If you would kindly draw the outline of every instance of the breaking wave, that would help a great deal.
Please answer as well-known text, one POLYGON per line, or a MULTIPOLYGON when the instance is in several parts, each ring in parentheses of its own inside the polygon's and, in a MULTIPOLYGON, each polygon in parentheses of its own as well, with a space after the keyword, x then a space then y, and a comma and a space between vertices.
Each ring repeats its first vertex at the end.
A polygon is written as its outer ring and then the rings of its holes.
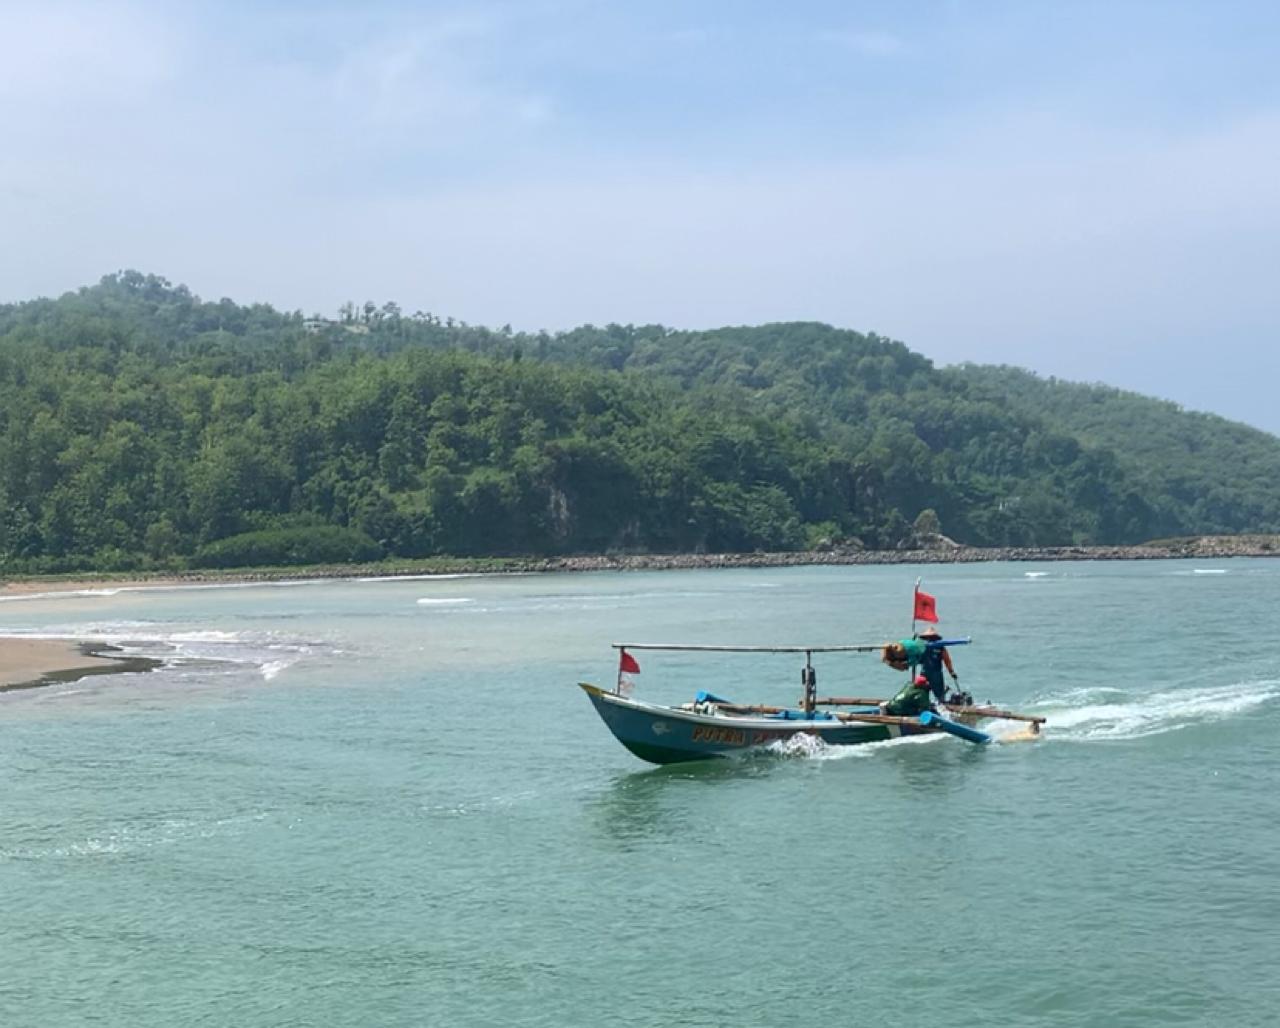
POLYGON ((254 580, 222 582, 170 582, 62 589, 22 591, 0 594, 0 603, 12 603, 96 597, 113 597, 124 593, 179 592, 268 588, 275 589, 327 585, 344 579, 306 579, 254 580))
POLYGON ((456 572, 454 573, 432 573, 368 576, 355 578, 354 581, 361 584, 392 584, 400 582, 425 581, 434 581, 486 577, 523 574, 519 572, 456 572))
POLYGON ((294 664, 311 657, 332 655, 340 652, 327 642, 299 638, 272 631, 176 630, 155 622, 120 621, 48 627, 36 630, 8 629, 3 634, 9 638, 59 640, 103 644, 119 657, 141 657, 156 660, 170 673, 181 675, 187 672, 206 674, 220 670, 232 673, 252 669, 268 682, 294 664))
POLYGON ((128 587, 109 587, 107 588, 90 588, 67 590, 38 591, 22 592, 0 595, 0 603, 12 603, 28 601, 90 597, 111 597, 125 591, 128 587))

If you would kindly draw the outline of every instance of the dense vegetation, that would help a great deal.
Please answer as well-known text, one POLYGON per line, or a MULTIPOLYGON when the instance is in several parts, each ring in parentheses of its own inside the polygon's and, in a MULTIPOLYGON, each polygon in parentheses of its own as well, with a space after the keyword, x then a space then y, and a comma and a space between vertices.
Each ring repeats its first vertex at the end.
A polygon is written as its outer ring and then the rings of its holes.
POLYGON ((1130 479, 1142 483, 1148 494, 1160 498, 1188 532, 1226 534, 1277 525, 1277 493, 1280 489, 1280 441, 1264 432, 1211 414, 1183 411, 1178 405, 1105 386, 1041 379, 1020 368, 967 365, 951 372, 976 394, 1010 404, 1019 412, 1038 417, 1056 432, 1073 434, 1085 446, 1112 450, 1130 479))
POLYGON ((787 324, 692 333, 651 326, 584 327, 554 336, 477 328, 387 305, 345 306, 336 322, 311 321, 267 307, 206 302, 158 278, 128 271, 61 298, 0 307, 0 571, 131 569, 354 560, 400 556, 794 549, 824 542, 894 548, 936 528, 973 545, 1132 542, 1155 536, 1280 529, 1280 439, 1116 390, 1046 382, 1010 369, 938 369, 897 342, 814 324, 787 324))

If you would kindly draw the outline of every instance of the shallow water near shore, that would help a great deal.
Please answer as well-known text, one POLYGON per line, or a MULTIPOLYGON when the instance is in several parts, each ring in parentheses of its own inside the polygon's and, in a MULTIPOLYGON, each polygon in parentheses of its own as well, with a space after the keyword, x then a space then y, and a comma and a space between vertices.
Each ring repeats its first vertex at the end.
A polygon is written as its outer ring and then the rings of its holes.
MULTIPOLYGON (((831 567, 495 576, 148 590, 6 601, 0 631, 38 637, 93 637, 166 663, 154 673, 101 676, 2 695, 0 866, 1 1025, 273 1025, 1270 1025, 1280 1020, 1280 660, 1262 640, 1280 597, 1280 561, 1232 559, 1204 565, 1175 561, 892 567, 831 567), (1050 718, 1044 740, 976 748, 946 737, 836 750, 800 746, 738 762, 655 769, 636 760, 609 735, 574 682, 612 682, 615 642, 831 644, 882 641, 907 634, 915 574, 937 598, 944 632, 976 640, 954 652, 963 685, 979 697, 1050 718)), ((743 701, 792 702, 800 691, 795 657, 641 653, 640 696, 679 703, 702 687, 743 701)), ((867 655, 816 655, 820 693, 889 694, 900 679, 867 655)))

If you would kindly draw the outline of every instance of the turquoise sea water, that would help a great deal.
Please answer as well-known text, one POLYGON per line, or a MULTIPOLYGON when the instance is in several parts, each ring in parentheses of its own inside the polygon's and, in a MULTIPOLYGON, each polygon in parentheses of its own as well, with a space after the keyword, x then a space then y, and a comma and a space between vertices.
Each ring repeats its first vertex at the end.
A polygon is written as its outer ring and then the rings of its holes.
MULTIPOLYGON (((168 660, 162 671, 0 694, 0 1026, 625 1025, 1268 1025, 1280 1023, 1280 658, 1269 642, 1280 597, 1280 561, 1000 564, 923 569, 948 633, 976 639, 954 653, 963 684, 980 697, 1050 717, 1044 740, 976 748, 946 737, 821 752, 799 747, 748 761, 656 769, 637 761, 610 736, 574 682, 613 680, 613 641, 813 644, 881 641, 907 633, 915 568, 822 568, 489 577, 134 591, 0 602, 0 632, 101 637, 168 660)), ((789 703, 800 693, 796 658, 641 653, 640 696, 677 703, 703 687, 740 699, 789 703)), ((869 655, 816 657, 820 693, 889 693, 899 678, 869 655)))

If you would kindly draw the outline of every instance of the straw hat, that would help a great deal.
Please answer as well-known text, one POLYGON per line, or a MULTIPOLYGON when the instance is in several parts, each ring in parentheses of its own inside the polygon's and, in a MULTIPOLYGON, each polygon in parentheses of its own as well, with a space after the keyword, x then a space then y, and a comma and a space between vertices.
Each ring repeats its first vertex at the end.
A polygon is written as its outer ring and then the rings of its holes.
POLYGON ((930 637, 937 638, 941 638, 941 635, 937 627, 933 625, 928 625, 918 633, 921 638, 926 638, 930 637))

